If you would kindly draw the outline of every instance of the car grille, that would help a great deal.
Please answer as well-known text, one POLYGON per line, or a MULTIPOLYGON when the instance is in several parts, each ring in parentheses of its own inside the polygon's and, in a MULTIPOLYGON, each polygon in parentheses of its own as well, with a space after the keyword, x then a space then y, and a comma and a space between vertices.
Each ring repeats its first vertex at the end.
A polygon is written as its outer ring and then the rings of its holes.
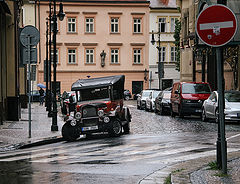
POLYGON ((95 107, 87 106, 89 107, 84 107, 82 110, 83 118, 92 117, 96 117, 97 115, 97 109, 95 107))
POLYGON ((98 118, 91 118, 87 119, 84 119, 82 120, 83 124, 84 127, 88 127, 98 125, 98 118))

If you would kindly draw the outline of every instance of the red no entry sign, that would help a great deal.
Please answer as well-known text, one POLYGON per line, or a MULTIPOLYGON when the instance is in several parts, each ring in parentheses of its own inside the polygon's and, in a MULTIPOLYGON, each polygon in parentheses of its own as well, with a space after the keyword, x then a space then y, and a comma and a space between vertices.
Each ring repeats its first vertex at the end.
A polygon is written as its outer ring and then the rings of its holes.
POLYGON ((236 32, 237 28, 237 20, 235 14, 226 6, 218 4, 219 5, 213 5, 208 7, 200 13, 197 19, 196 24, 196 30, 197 34, 202 41, 206 44, 210 46, 217 47, 222 46, 228 43, 234 36, 236 32))

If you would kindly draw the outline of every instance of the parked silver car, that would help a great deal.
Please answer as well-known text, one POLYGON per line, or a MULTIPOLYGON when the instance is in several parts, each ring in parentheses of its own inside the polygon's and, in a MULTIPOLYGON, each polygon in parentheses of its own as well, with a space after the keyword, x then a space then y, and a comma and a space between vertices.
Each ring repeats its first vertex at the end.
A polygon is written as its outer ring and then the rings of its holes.
MULTIPOLYGON (((240 122, 240 91, 225 91, 225 111, 224 109, 225 116, 225 120, 228 121, 236 121, 240 122)), ((217 91, 213 91, 212 93, 207 100, 204 101, 202 108, 202 121, 207 121, 207 119, 213 119, 217 120, 218 116, 218 95, 217 91)))
POLYGON ((146 105, 146 100, 149 96, 153 90, 142 90, 142 92, 141 93, 136 96, 138 96, 137 99, 137 109, 145 109, 146 105))
POLYGON ((146 100, 146 105, 145 110, 148 111, 154 111, 155 109, 155 100, 158 95, 160 92, 160 90, 153 90, 150 94, 148 98, 146 100))

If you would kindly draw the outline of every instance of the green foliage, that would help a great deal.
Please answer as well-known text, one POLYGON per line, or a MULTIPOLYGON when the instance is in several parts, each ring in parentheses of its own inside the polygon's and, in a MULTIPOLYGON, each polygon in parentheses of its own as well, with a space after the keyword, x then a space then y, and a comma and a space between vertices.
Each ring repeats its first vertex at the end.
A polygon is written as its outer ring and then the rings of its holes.
POLYGON ((174 41, 176 48, 176 53, 177 51, 176 56, 176 70, 179 71, 180 71, 180 38, 181 24, 180 20, 177 19, 175 22, 175 30, 174 37, 175 41, 174 41))
POLYGON ((210 167, 208 170, 218 170, 218 166, 216 161, 215 162, 211 162, 207 165, 210 167))
POLYGON ((171 184, 171 176, 170 173, 166 179, 165 177, 164 184, 171 184))
POLYGON ((215 175, 215 176, 223 178, 224 177, 230 177, 228 176, 230 175, 220 172, 216 174, 215 175))
POLYGON ((173 173, 177 173, 182 171, 186 169, 180 168, 182 169, 178 169, 172 172, 173 173))

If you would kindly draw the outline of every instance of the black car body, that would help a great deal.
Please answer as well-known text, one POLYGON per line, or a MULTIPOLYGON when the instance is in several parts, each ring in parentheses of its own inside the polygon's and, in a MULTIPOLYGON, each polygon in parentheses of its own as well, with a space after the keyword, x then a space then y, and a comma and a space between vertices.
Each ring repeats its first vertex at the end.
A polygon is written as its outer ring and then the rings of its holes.
POLYGON ((117 76, 112 76, 99 78, 85 79, 81 79, 73 83, 71 90, 75 91, 76 95, 77 103, 75 109, 75 111, 71 112, 69 117, 64 125, 62 129, 62 135, 65 140, 70 141, 77 139, 82 133, 88 135, 94 133, 104 132, 108 132, 110 136, 120 136, 123 128, 124 133, 129 133, 130 128, 129 124, 131 121, 131 115, 129 109, 123 105, 123 96, 125 77, 124 75, 119 75, 117 76))
POLYGON ((156 96, 155 103, 155 112, 160 114, 161 115, 170 113, 170 103, 171 91, 161 91, 157 97, 156 96))

